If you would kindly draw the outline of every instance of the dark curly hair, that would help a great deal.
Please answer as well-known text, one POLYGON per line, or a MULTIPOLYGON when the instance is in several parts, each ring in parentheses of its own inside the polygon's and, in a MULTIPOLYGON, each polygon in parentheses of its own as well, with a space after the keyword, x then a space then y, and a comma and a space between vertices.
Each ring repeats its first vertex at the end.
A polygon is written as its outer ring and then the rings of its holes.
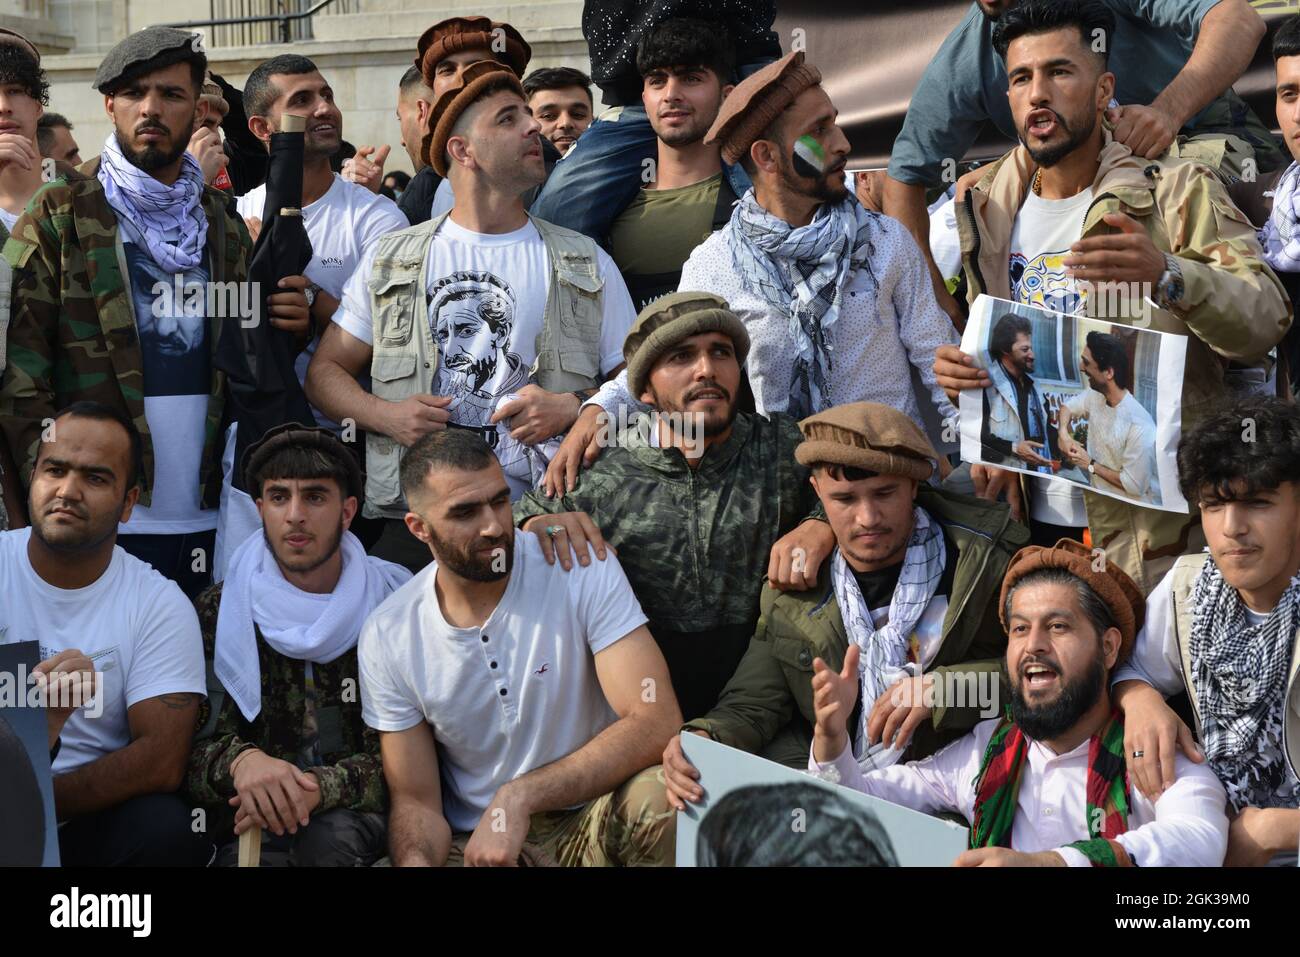
POLYGON ((1180 487, 1185 498, 1192 503, 1213 504, 1250 499, 1262 491, 1277 489, 1283 482, 1300 481, 1300 407, 1272 396, 1253 396, 1226 404, 1183 435, 1177 454, 1180 487))
POLYGON ((1024 0, 1003 13, 998 19, 992 31, 992 45, 1005 63, 1010 43, 1023 36, 1042 34, 1072 27, 1078 31, 1082 43, 1100 56, 1103 64, 1107 64, 1112 40, 1116 27, 1115 16, 1107 6, 1099 0, 1024 0), (1093 42, 1099 32, 1102 40, 1101 50, 1097 50, 1093 42))
POLYGON ((23 47, 13 44, 0 44, 0 85, 19 85, 26 93, 43 106, 49 106, 49 85, 47 76, 37 60, 23 47))

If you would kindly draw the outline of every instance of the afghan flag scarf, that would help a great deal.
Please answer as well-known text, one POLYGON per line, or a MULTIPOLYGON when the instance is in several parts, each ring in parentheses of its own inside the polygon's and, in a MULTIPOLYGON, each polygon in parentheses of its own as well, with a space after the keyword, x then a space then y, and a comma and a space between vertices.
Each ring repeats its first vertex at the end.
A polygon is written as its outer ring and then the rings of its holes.
MULTIPOLYGON (((1096 867, 1132 866, 1132 862, 1122 845, 1113 839, 1128 830, 1128 786, 1123 747, 1123 719, 1117 709, 1101 731, 1090 739, 1087 778, 1087 824, 1090 838, 1067 845, 1078 850, 1096 867)), ((976 795, 973 826, 970 831, 970 847, 1011 846, 1012 825, 1018 808, 1018 792, 1027 759, 1029 740, 1009 716, 1004 716, 986 748, 975 785, 976 795)))

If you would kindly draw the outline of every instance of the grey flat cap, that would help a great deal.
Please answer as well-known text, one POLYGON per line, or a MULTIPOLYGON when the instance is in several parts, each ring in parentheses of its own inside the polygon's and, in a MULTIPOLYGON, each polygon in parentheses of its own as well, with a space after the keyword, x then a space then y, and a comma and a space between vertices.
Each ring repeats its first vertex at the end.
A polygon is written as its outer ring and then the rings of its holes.
POLYGON ((91 85, 101 93, 108 94, 128 80, 147 72, 188 59, 192 51, 202 57, 206 67, 206 58, 197 33, 164 26, 151 26, 130 35, 111 49, 102 62, 91 85), (156 59, 162 61, 153 67, 141 70, 156 59))

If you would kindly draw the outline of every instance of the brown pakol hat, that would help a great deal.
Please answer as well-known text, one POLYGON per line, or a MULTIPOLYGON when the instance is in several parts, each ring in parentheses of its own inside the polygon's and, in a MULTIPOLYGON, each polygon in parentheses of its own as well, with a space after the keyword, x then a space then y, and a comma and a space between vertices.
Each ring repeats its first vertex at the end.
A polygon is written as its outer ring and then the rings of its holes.
POLYGON ((413 63, 422 70, 426 86, 433 88, 434 69, 439 61, 452 54, 468 49, 486 49, 522 78, 531 57, 531 48, 520 33, 508 23, 493 21, 483 15, 445 19, 428 28, 418 40, 418 54, 413 63))
POLYGON ((724 100, 714 123, 703 141, 707 144, 718 142, 724 162, 735 164, 748 153, 750 147, 782 112, 805 90, 820 83, 822 78, 817 67, 806 64, 803 51, 795 51, 761 69, 738 84, 724 100))
POLYGON ((347 487, 342 490, 345 496, 361 497, 363 490, 362 474, 357 460, 334 434, 327 429, 291 422, 272 428, 246 449, 242 459, 242 468, 248 493, 255 499, 260 497, 261 492, 254 480, 257 472, 271 457, 284 448, 291 447, 315 449, 337 460, 347 476, 347 487))
POLYGON ((929 440, 912 419, 894 408, 878 403, 859 402, 833 407, 803 420, 799 424, 805 440, 795 448, 796 459, 801 465, 830 464, 860 468, 884 475, 896 475, 924 481, 933 473, 936 454, 929 440))
POLYGON ((999 618, 1004 629, 1008 628, 1006 613, 1007 598, 1016 583, 1031 572, 1045 568, 1060 568, 1084 581, 1107 606, 1121 634, 1121 644, 1116 663, 1116 668, 1129 657, 1137 634, 1144 621, 1145 601, 1140 590, 1130 577, 1116 563, 1104 560, 1104 555, 1095 555, 1082 543, 1069 539, 1061 539, 1053 547, 1029 546, 1018 551, 1007 567, 998 604, 999 618), (1103 570, 1097 571, 1098 563, 1103 570))
POLYGON ((429 130, 422 143, 424 158, 439 176, 446 178, 449 168, 445 150, 455 124, 464 111, 478 99, 489 85, 499 82, 507 83, 522 98, 526 98, 518 76, 506 66, 496 60, 483 60, 471 64, 464 70, 456 84, 444 91, 431 108, 429 118, 429 130))
POLYGON ((629 392, 635 397, 640 396, 658 359, 670 348, 685 339, 704 332, 716 331, 727 335, 732 339, 737 361, 743 364, 750 348, 750 339, 742 321, 732 312, 726 300, 706 292, 679 291, 665 295, 648 304, 639 314, 624 342, 623 353, 627 366, 629 392))

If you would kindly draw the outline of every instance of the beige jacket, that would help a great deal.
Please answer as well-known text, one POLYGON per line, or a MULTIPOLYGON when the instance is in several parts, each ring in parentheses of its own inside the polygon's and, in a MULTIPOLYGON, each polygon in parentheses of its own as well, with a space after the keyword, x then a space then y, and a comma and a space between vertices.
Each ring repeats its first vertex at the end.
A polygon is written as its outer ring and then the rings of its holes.
MULTIPOLYGON (((1291 323, 1292 307, 1281 284, 1262 258, 1254 227, 1232 203, 1220 181, 1207 168, 1189 160, 1147 160, 1136 156, 1106 132, 1092 201, 1081 223, 1080 237, 1115 232, 1102 217, 1119 211, 1142 223, 1157 248, 1178 255, 1185 285, 1183 304, 1171 311, 1156 309, 1124 296, 1098 296, 1091 314, 1122 324, 1140 324, 1149 309, 1149 329, 1188 336, 1182 403, 1184 431, 1192 427, 1227 395, 1223 375, 1227 361, 1258 363, 1279 342, 1291 323)), ((989 166, 956 211, 970 302, 982 293, 1010 300, 1009 250, 1014 220, 1030 187, 1031 159, 1022 145, 989 166)), ((1203 543, 1198 515, 1147 509, 1084 491, 1092 544, 1101 547, 1148 595, 1180 554, 1199 549, 1203 543)))

